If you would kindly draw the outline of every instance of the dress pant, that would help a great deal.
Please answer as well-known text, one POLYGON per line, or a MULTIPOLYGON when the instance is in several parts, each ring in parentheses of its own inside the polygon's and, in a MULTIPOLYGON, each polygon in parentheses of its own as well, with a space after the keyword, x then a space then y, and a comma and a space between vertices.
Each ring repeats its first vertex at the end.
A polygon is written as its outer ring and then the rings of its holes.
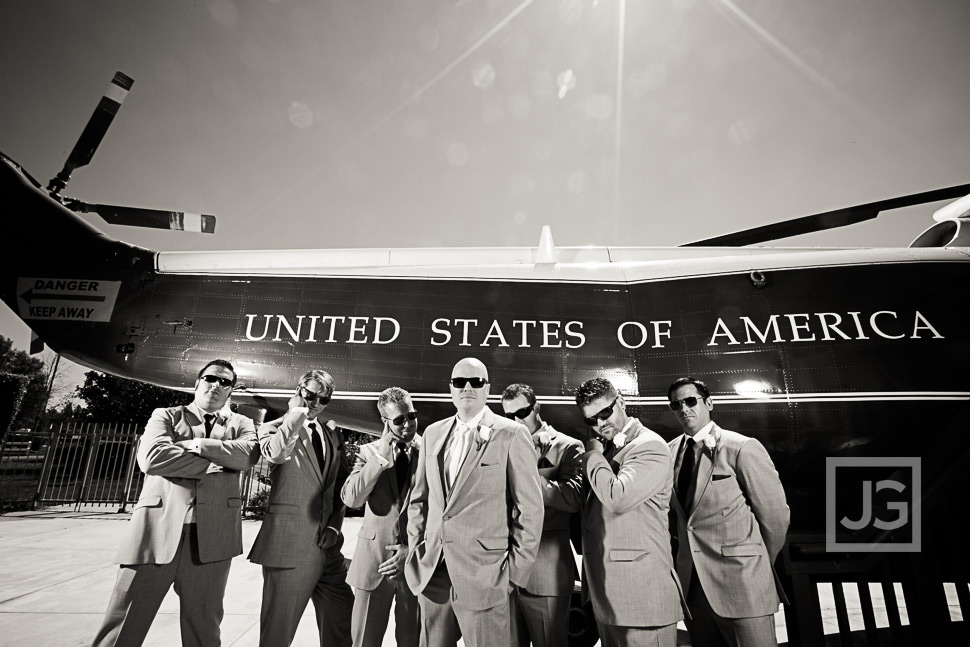
POLYGON ((445 562, 442 561, 418 598, 422 620, 422 646, 427 647, 455 647, 460 636, 466 647, 495 647, 509 644, 510 637, 509 606, 508 599, 492 608, 481 610, 470 609, 455 595, 445 562))
POLYGON ((121 565, 115 586, 105 617, 93 643, 94 647, 132 646, 137 647, 143 643, 163 599, 173 584, 180 599, 180 618, 181 642, 184 647, 218 647, 220 643, 220 624, 223 617, 223 602, 231 559, 202 563, 199 559, 197 528, 195 524, 186 524, 174 559, 168 564, 121 565))
POLYGON ((313 547, 304 557, 306 562, 298 568, 263 567, 264 584, 260 620, 260 647, 278 647, 291 645, 302 616, 310 599, 314 603, 321 647, 351 647, 351 619, 355 596, 346 581, 347 571, 339 545, 327 549, 313 547))
POLYGON ((568 616, 571 596, 541 596, 532 594, 520 588, 510 596, 511 618, 511 646, 516 647, 528 647, 530 643, 536 647, 556 647, 568 645, 568 616))
POLYGON ((692 618, 685 620, 692 647, 777 647, 774 616, 770 615, 744 618, 725 618, 715 615, 694 570, 687 597, 687 602, 692 618))
POLYGON ((677 633, 676 624, 657 627, 635 627, 598 624, 602 647, 676 647, 677 641, 677 633))
POLYGON ((352 618, 352 634, 354 647, 381 647, 387 627, 392 601, 394 605, 396 646, 401 647, 419 647, 420 613, 417 599, 403 580, 395 581, 384 578, 373 591, 354 589, 355 599, 352 618))

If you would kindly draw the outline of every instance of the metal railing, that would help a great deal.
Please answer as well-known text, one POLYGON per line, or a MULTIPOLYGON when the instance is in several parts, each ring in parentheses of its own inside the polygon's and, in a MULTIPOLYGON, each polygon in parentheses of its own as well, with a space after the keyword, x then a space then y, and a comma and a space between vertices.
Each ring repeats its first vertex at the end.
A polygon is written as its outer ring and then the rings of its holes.
MULTIPOLYGON (((7 433, 0 444, 0 511, 33 509, 50 505, 74 504, 77 509, 83 506, 117 506, 122 513, 137 500, 145 476, 137 466, 136 453, 143 426, 135 423, 62 423, 41 432, 20 431, 7 433)), ((252 496, 267 488, 268 463, 261 459, 255 467, 243 473, 241 486, 245 515, 254 513, 265 503, 252 496)))

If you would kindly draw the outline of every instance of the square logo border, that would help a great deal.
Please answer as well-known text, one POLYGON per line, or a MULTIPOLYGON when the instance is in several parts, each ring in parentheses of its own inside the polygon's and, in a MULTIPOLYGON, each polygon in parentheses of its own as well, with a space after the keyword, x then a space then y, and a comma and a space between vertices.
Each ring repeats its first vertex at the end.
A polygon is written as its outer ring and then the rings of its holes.
POLYGON ((826 552, 841 552, 846 553, 865 552, 888 553, 921 552, 921 457, 826 457, 825 476, 825 528, 826 552), (910 519, 913 529, 911 543, 838 542, 836 538, 835 499, 836 471, 837 467, 910 467, 913 473, 912 494, 912 506, 910 519))

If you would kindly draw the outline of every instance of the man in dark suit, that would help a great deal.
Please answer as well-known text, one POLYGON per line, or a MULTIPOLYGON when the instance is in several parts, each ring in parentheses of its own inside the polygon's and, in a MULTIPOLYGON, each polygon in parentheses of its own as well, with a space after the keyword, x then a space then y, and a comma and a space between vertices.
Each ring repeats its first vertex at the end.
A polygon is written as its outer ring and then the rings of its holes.
POLYGON ((220 624, 223 617, 223 599, 232 557, 242 553, 240 472, 257 463, 256 436, 252 420, 224 408, 236 383, 236 371, 227 360, 212 360, 201 369, 195 384, 195 397, 190 405, 155 409, 137 449, 137 463, 146 476, 127 534, 116 557, 121 565, 106 615, 93 643, 96 647, 141 645, 168 590, 173 584, 180 599, 181 645, 188 647, 215 647, 220 645, 220 624))
POLYGON ((675 461, 676 489, 673 505, 676 512, 677 570, 686 591, 691 618, 686 621, 692 644, 697 647, 775 647, 776 643, 774 616, 784 595, 772 566, 784 543, 790 519, 785 492, 768 453, 759 441, 719 427, 711 418, 713 401, 703 381, 688 377, 676 381, 668 388, 669 405, 685 433, 668 443, 675 461))
POLYGON ((419 647, 420 615, 417 599, 404 580, 404 564, 407 553, 407 509, 421 441, 415 434, 417 427, 417 415, 409 394, 399 387, 391 387, 380 394, 376 407, 385 423, 381 439, 360 447, 352 472, 342 488, 341 497, 347 507, 358 508, 366 503, 366 509, 347 580, 354 589, 355 600, 352 621, 354 647, 382 647, 392 602, 395 608, 395 634, 397 647, 419 647))
POLYGON ((509 596, 514 586, 526 586, 536 557, 542 525, 543 507, 533 444, 524 426, 495 415, 486 405, 488 392, 488 373, 482 361, 467 357, 454 366, 449 389, 458 414, 430 425, 425 432, 408 513, 409 552, 405 568, 407 582, 420 601, 424 646, 429 647, 455 647, 460 632, 466 647, 506 646, 509 642, 509 596))
POLYGON ((530 643, 538 647, 555 647, 568 645, 568 616, 570 600, 578 574, 570 542, 570 514, 580 510, 582 502, 582 478, 580 457, 585 451, 581 442, 557 431, 540 417, 540 405, 532 388, 525 384, 512 384, 503 391, 502 406, 507 418, 521 422, 529 430, 533 443, 545 509, 540 543, 535 564, 528 582, 514 592, 511 598, 512 614, 511 623, 512 643, 513 647, 527 647, 530 643))
POLYGON ((582 461, 590 491, 583 506, 583 551, 584 589, 591 601, 604 647, 676 646, 676 624, 682 617, 682 599, 672 561, 668 525, 669 501, 672 488, 672 463, 666 444, 659 435, 643 426, 636 418, 627 416, 624 399, 606 378, 594 378, 582 384, 576 393, 576 401, 591 432, 582 461))
POLYGON ((302 376, 284 417, 261 425, 258 431, 261 454, 271 463, 269 508, 249 556, 250 560, 263 566, 264 585, 260 621, 260 647, 277 647, 290 645, 307 604, 312 599, 315 609, 321 647, 350 647, 350 621, 354 598, 346 579, 347 572, 341 549, 344 540, 341 531, 345 509, 339 498, 340 485, 347 475, 343 440, 332 422, 324 424, 321 417, 333 394, 334 380, 325 370, 312 370, 302 376))

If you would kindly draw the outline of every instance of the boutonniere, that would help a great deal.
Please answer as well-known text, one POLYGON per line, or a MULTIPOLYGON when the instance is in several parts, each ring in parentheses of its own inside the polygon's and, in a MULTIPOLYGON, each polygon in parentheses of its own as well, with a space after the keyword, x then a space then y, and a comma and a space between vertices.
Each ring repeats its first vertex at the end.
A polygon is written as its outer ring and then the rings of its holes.
POLYGON ((543 432, 539 431, 534 438, 534 442, 537 453, 541 458, 549 449, 552 441, 551 436, 548 432, 543 432))
POLYGON ((622 448, 626 444, 627 440, 626 434, 624 432, 620 432, 614 436, 612 440, 614 447, 618 450, 622 448))
POLYGON ((487 443, 490 437, 491 431, 489 427, 485 426, 481 426, 478 431, 478 436, 476 439, 476 450, 481 451, 482 447, 487 443))
POLYGON ((718 439, 714 433, 711 433, 706 436, 703 441, 704 448, 713 460, 716 454, 717 444, 718 439))

